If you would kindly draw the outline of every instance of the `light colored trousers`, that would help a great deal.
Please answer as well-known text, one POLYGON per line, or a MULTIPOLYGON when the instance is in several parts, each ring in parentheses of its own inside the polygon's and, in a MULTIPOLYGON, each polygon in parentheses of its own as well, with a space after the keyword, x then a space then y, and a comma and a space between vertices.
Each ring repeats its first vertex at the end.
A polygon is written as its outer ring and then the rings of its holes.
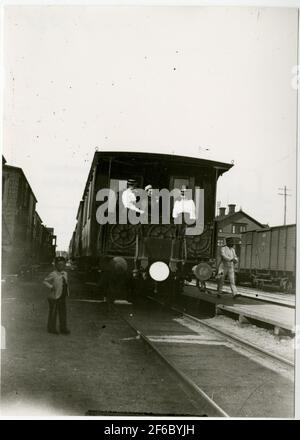
POLYGON ((235 283, 235 277, 234 264, 231 262, 221 262, 218 271, 218 293, 222 293, 223 286, 226 275, 228 275, 228 278, 230 283, 230 287, 233 294, 234 295, 238 294, 238 292, 235 283))

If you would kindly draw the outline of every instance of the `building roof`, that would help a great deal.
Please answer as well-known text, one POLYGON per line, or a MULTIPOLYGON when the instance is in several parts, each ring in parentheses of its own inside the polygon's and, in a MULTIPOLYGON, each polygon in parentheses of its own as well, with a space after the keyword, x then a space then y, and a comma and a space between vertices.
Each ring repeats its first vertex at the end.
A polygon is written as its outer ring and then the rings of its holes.
POLYGON ((241 209, 238 211, 233 212, 235 213, 230 213, 223 215, 219 216, 221 215, 215 217, 215 221, 220 222, 230 219, 231 220, 234 222, 234 218, 238 216, 236 215, 241 215, 241 214, 246 217, 250 220, 255 223, 261 228, 266 228, 266 225, 262 224, 258 221, 246 213, 241 209))

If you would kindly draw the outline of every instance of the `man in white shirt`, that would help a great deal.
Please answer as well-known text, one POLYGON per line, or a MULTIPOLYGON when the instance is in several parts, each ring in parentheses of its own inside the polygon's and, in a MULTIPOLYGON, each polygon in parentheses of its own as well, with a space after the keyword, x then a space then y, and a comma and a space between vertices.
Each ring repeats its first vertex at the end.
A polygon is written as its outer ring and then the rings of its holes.
POLYGON ((47 328, 49 333, 59 334, 56 327, 58 317, 59 321, 60 333, 67 335, 71 332, 67 327, 67 322, 66 299, 69 295, 69 289, 67 271, 66 273, 65 268, 66 262, 64 257, 55 257, 55 270, 50 273, 43 281, 44 285, 49 289, 48 298, 49 307, 48 322, 47 328))
POLYGON ((136 187, 136 181, 133 179, 128 179, 127 184, 127 189, 123 192, 122 197, 122 202, 125 208, 132 210, 141 214, 145 213, 144 212, 143 210, 139 209, 136 205, 136 196, 134 192, 134 191, 136 187))
POLYGON ((218 276, 217 274, 218 282, 218 294, 222 294, 222 290, 225 278, 228 273, 228 276, 233 297, 237 297, 238 293, 235 283, 235 274, 234 267, 238 260, 235 250, 233 246, 233 239, 230 237, 226 239, 226 246, 221 247, 221 262, 218 269, 218 276))
POLYGON ((180 214, 184 214, 185 213, 189 214, 190 220, 196 220, 196 209, 194 201, 191 199, 187 199, 185 193, 187 189, 184 185, 181 189, 181 195, 180 199, 176 200, 174 204, 172 215, 175 220, 180 214))

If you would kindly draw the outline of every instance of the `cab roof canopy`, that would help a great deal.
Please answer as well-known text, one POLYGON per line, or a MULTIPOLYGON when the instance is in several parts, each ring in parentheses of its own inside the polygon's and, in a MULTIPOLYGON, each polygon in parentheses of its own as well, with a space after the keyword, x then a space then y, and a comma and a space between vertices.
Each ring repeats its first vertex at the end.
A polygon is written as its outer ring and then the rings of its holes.
POLYGON ((94 155, 89 174, 87 179, 85 188, 83 194, 84 195, 87 189, 88 184, 91 178, 93 170, 98 163, 103 160, 108 161, 115 162, 125 165, 132 166, 136 160, 137 162, 144 161, 145 164, 153 166, 164 163, 175 163, 183 165, 192 165, 202 167, 206 167, 215 169, 217 173, 217 178, 234 166, 233 163, 227 163, 189 156, 171 154, 149 153, 144 152, 114 151, 96 151, 94 155))
POLYGON ((167 154, 144 152, 137 152, 115 151, 97 151, 94 155, 92 166, 97 163, 99 159, 106 159, 114 161, 123 160, 127 159, 131 161, 138 160, 145 160, 148 164, 152 162, 157 162, 161 163, 162 161, 171 162, 178 162, 186 164, 191 164, 201 166, 206 166, 221 170, 221 174, 226 171, 230 169, 233 165, 228 163, 221 162, 190 156, 179 155, 171 154, 167 154))

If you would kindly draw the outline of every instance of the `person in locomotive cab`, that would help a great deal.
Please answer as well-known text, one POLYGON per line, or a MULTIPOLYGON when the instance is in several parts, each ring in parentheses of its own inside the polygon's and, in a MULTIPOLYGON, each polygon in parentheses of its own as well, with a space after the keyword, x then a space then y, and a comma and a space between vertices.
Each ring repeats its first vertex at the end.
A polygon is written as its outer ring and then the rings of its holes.
POLYGON ((186 196, 187 187, 184 184, 181 188, 179 198, 175 202, 173 207, 172 216, 175 223, 177 219, 181 216, 181 222, 176 224, 176 227, 177 232, 176 233, 178 237, 182 237, 185 235, 186 227, 186 215, 188 215, 189 220, 187 225, 191 225, 196 219, 196 209, 194 201, 192 199, 188 199, 186 196))
POLYGON ((176 233, 177 237, 182 237, 185 235, 186 227, 186 217, 188 214, 188 225, 191 225, 196 219, 196 209, 194 201, 191 199, 187 198, 186 194, 187 188, 184 184, 181 186, 179 198, 176 199, 173 207, 172 216, 176 225, 176 233), (181 218, 180 224, 175 220, 181 218))
POLYGON ((192 199, 188 199, 186 196, 187 187, 184 184, 181 188, 180 193, 180 198, 175 201, 172 215, 174 219, 179 217, 179 215, 184 214, 189 214, 189 217, 191 221, 195 221, 196 219, 196 209, 194 201, 192 199))
POLYGON ((147 195, 147 198, 142 201, 142 208, 146 211, 148 212, 148 218, 151 219, 152 211, 154 209, 159 209, 159 198, 155 196, 153 192, 153 188, 151 184, 147 184, 145 188, 145 191, 147 195))
POLYGON ((237 297, 238 293, 235 283, 235 271, 234 269, 235 265, 238 261, 234 247, 234 243, 233 238, 229 237, 230 238, 226 238, 226 246, 222 246, 221 251, 221 261, 218 270, 217 279, 218 277, 218 295, 222 294, 222 290, 224 282, 226 275, 228 276, 233 297, 237 297))
POLYGON ((136 199, 135 190, 137 184, 136 180, 132 179, 128 179, 127 184, 127 188, 122 194, 122 202, 124 207, 129 210, 132 210, 143 215, 144 211, 140 209, 136 206, 137 197, 136 199))
POLYGON ((55 257, 55 270, 48 275, 44 280, 43 284, 49 289, 48 299, 49 309, 47 330, 50 333, 58 334, 57 327, 56 329, 57 318, 59 318, 59 323, 60 333, 65 334, 69 334, 70 332, 67 327, 66 297, 69 296, 69 288, 67 272, 65 271, 66 261, 64 257, 55 257))
POLYGON ((148 214, 148 218, 152 217, 151 216, 151 208, 153 200, 153 188, 151 184, 148 184, 144 189, 147 196, 147 197, 142 200, 142 205, 141 203, 142 210, 148 214))
POLYGON ((153 188, 151 184, 148 184, 145 188, 145 190, 147 194, 148 199, 150 199, 151 200, 153 192, 153 188))

